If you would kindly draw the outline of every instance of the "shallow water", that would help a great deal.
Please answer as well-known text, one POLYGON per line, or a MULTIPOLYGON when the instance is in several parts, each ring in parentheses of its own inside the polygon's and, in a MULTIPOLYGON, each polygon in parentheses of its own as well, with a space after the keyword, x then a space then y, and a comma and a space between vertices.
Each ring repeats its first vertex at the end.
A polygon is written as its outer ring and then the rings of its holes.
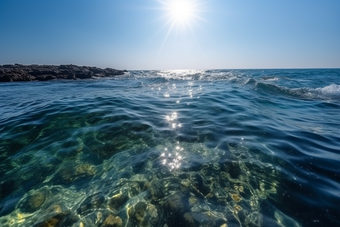
POLYGON ((301 69, 296 70, 229 70, 133 71, 121 77, 83 81, 59 81, 0 84, 0 226, 221 226, 340 226, 340 69, 301 69))

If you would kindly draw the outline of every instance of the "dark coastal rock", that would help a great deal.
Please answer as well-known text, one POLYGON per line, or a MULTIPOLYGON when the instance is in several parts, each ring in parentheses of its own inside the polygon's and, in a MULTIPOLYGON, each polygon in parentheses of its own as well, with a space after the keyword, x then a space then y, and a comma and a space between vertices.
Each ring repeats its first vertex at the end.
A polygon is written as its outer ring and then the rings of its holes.
POLYGON ((122 75, 128 71, 124 70, 118 70, 110 68, 101 69, 101 68, 85 66, 67 65, 62 65, 58 66, 52 65, 22 65, 20 64, 8 65, 0 65, 0 82, 26 81, 44 81, 56 79, 88 79, 100 77, 109 77, 118 75, 122 75))

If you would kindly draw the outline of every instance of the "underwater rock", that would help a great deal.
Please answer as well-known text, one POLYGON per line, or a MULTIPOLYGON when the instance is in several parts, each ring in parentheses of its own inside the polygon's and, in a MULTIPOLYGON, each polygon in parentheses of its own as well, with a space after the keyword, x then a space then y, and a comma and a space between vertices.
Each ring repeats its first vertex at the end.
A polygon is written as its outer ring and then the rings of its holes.
POLYGON ((167 220, 166 219, 167 224, 169 227, 190 226, 196 226, 194 223, 190 213, 189 206, 188 197, 188 193, 184 193, 180 192, 171 196, 166 200, 165 209, 167 220))
POLYGON ((241 175, 241 171, 242 172, 238 162, 236 161, 229 161, 225 163, 224 164, 224 165, 222 169, 229 173, 229 175, 234 179, 236 179, 241 175))
POLYGON ((238 211, 241 211, 242 209, 242 207, 238 205, 235 205, 235 209, 238 211))
POLYGON ((141 189, 138 183, 137 182, 133 182, 129 184, 129 191, 128 193, 130 198, 131 198, 138 195, 141 190, 141 189))
POLYGON ((181 185, 188 188, 190 185, 190 181, 188 179, 184 179, 181 181, 181 185))
POLYGON ((225 224, 226 224, 227 220, 226 219, 222 213, 208 211, 206 212, 191 213, 193 220, 197 223, 199 223, 198 226, 221 226, 225 224))
POLYGON ((147 204, 144 202, 137 202, 136 204, 127 208, 128 220, 127 226, 144 226, 147 222, 148 220, 145 219, 146 214, 147 204))
POLYGON ((96 171, 95 167, 89 164, 85 163, 79 164, 80 165, 75 165, 75 163, 71 162, 67 163, 65 163, 61 168, 56 175, 54 180, 58 181, 57 182, 61 181, 63 183, 68 184, 73 182, 80 178, 87 177, 91 177, 95 175, 96 171))
POLYGON ((108 207, 112 212, 117 213, 121 210, 124 204, 128 201, 129 197, 124 193, 121 192, 111 197, 108 202, 108 207))
POLYGON ((189 213, 185 213, 183 216, 186 223, 188 227, 195 227, 195 223, 193 218, 191 214, 189 213))
POLYGON ((56 176, 57 178, 57 183, 59 180, 62 181, 64 183, 70 183, 74 181, 75 179, 75 169, 73 165, 64 165, 59 171, 56 176))
POLYGON ((48 218, 42 218, 42 220, 37 223, 33 224, 33 227, 50 227, 63 226, 62 224, 65 217, 63 214, 58 214, 53 216, 52 216, 48 218))
POLYGON ((87 214, 93 210, 96 209, 100 208, 102 204, 103 204, 105 199, 103 198, 105 197, 100 194, 95 194, 85 199, 83 203, 80 206, 77 211, 77 213, 82 215, 87 214))
POLYGON ((145 215, 145 211, 147 207, 146 203, 142 202, 138 202, 137 204, 130 209, 128 211, 129 217, 135 220, 139 223, 143 220, 145 215))
POLYGON ((29 200, 29 204, 32 209, 36 209, 40 207, 43 203, 45 199, 44 195, 42 193, 38 192, 30 196, 29 200))
POLYGON ((153 179, 155 180, 151 181, 148 189, 148 193, 151 195, 151 199, 154 201, 158 201, 160 199, 165 197, 165 192, 163 180, 159 180, 153 179))
MULTIPOLYGON (((145 153, 141 153, 135 158, 131 149, 127 152, 116 155, 109 160, 105 160, 102 168, 108 171, 104 174, 98 174, 99 167, 85 163, 80 164, 75 161, 64 161, 51 180, 54 184, 62 184, 51 188, 46 186, 46 194, 43 189, 29 191, 19 203, 18 209, 21 218, 16 223, 20 222, 27 226, 31 226, 39 217, 39 223, 35 226, 69 226, 76 227, 99 226, 123 226, 130 227, 141 226, 184 227, 213 226, 220 227, 241 226, 245 223, 250 223, 243 226, 260 226, 262 217, 249 214, 261 211, 261 202, 269 192, 274 192, 276 186, 273 182, 259 181, 246 163, 232 157, 228 160, 203 162, 199 157, 218 152, 214 149, 210 150, 201 146, 195 146, 199 151, 193 151, 197 169, 193 170, 190 166, 191 159, 185 159, 190 164, 169 172, 166 167, 160 165, 160 150, 164 150, 164 146, 145 153), (80 178, 82 178, 71 186, 69 184, 80 178), (140 159, 142 164, 136 164, 140 159), (83 188, 84 184, 91 185, 83 188), (166 171, 161 173, 165 167, 166 171)), ((187 148, 192 144, 181 145, 185 148, 181 152, 182 157, 189 157, 187 148)), ((10 216, 6 217, 6 221, 19 216, 15 212, 10 216)), ((167 148, 171 151, 171 144, 165 144, 167 148)), ((89 142, 84 138, 84 144, 89 142)))
POLYGON ((41 224, 36 226, 37 227, 53 227, 57 225, 59 221, 57 218, 52 218, 48 220, 41 224))
POLYGON ((191 196, 188 201, 191 206, 192 206, 198 202, 198 199, 196 197, 192 196, 191 196))
MULTIPOLYGON (((45 205, 38 210, 33 217, 37 218, 36 223, 32 226, 37 227, 42 227, 67 226, 71 226, 71 224, 79 220, 79 217, 75 215, 76 214, 70 212, 69 208, 67 207, 59 201, 60 204, 52 204, 48 206, 50 207, 45 206, 45 205)), ((27 220, 29 222, 25 222, 26 226, 31 226, 29 221, 27 220)), ((50 204, 52 202, 50 201, 46 201, 46 204, 50 204)))
POLYGON ((203 180, 202 176, 196 173, 191 176, 191 183, 194 189, 202 195, 205 196, 209 193, 211 189, 203 182, 203 180))
POLYGON ((102 158, 104 159, 108 159, 114 155, 115 154, 119 152, 119 150, 117 150, 117 146, 111 142, 102 143, 94 142, 90 140, 88 142, 90 148, 92 152, 98 155, 102 158))
POLYGON ((44 203, 46 199, 48 192, 44 189, 42 189, 38 191, 31 191, 31 192, 27 194, 27 196, 23 198, 20 202, 18 206, 19 209, 20 207, 21 212, 28 213, 32 213, 39 209, 44 203))
POLYGON ((96 171, 95 167, 89 164, 88 164, 84 163, 86 164, 81 164, 76 167, 75 171, 75 175, 78 176, 84 175, 87 176, 91 176, 95 175, 96 171))
POLYGON ((231 198, 236 202, 240 202, 242 199, 239 195, 235 194, 231 194, 231 198))
POLYGON ((185 213, 183 212, 188 208, 188 204, 186 204, 186 200, 184 195, 179 194, 175 194, 167 199, 167 205, 169 209, 173 212, 185 213))
POLYGON ((102 225, 102 227, 121 227, 123 224, 122 219, 118 216, 114 216, 110 214, 104 221, 102 225))
POLYGON ((126 226, 130 227, 137 226, 160 226, 160 224, 163 220, 162 216, 163 217, 162 213, 160 206, 152 204, 147 201, 138 201, 138 198, 137 200, 133 202, 137 202, 136 204, 129 206, 129 205, 125 208, 127 208, 126 212, 128 215, 128 220, 126 226))
POLYGON ((152 204, 149 204, 147 208, 147 213, 148 211, 147 217, 149 221, 150 221, 153 226, 157 225, 156 224, 159 220, 160 219, 159 212, 156 206, 152 204))

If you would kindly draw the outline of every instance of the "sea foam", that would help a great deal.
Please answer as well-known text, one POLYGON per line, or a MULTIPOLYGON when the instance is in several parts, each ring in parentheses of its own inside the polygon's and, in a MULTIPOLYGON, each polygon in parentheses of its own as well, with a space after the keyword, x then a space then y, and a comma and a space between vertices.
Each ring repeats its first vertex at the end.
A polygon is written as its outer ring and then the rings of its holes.
POLYGON ((329 85, 322 88, 316 88, 315 91, 321 95, 332 98, 336 98, 336 99, 340 98, 340 85, 338 85, 333 83, 329 85))

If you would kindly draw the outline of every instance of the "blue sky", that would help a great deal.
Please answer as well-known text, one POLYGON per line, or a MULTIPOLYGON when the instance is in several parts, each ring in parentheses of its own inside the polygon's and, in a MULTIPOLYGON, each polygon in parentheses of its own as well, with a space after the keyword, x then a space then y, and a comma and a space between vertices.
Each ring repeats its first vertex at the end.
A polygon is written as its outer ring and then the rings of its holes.
POLYGON ((191 68, 200 69, 261 68, 315 68, 340 67, 340 0, 334 0, 222 0, 192 0, 191 15, 187 22, 179 21, 175 23, 168 6, 172 0, 0 0, 0 64, 16 63, 27 64, 72 64, 125 69, 176 69, 191 68))

